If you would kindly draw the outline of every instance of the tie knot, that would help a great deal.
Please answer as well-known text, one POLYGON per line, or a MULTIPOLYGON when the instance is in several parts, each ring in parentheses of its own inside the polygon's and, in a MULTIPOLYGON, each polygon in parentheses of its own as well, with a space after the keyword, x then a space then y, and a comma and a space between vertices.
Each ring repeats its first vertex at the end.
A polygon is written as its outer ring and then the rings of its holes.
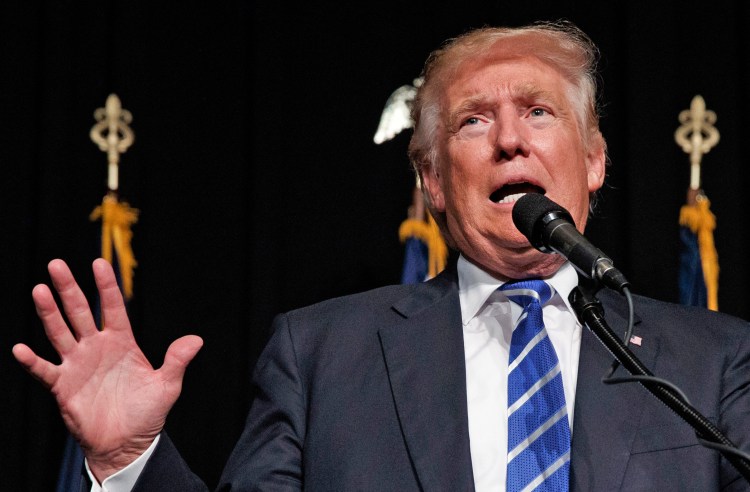
POLYGON ((504 284, 498 290, 502 292, 512 301, 525 308, 534 301, 538 301, 540 305, 546 304, 554 294, 554 290, 549 284, 542 280, 536 279, 517 281, 504 284))

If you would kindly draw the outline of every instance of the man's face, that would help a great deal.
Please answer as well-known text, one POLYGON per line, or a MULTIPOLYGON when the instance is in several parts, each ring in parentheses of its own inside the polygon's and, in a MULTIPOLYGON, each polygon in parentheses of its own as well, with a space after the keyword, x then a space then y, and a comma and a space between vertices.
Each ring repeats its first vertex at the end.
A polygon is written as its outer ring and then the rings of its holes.
POLYGON ((583 231, 588 213, 589 193, 598 190, 603 183, 605 163, 603 141, 598 133, 592 136, 586 149, 569 93, 571 85, 558 71, 533 56, 514 57, 498 54, 465 63, 446 85, 443 95, 439 152, 441 159, 435 173, 428 169, 422 174, 424 184, 435 208, 446 213, 447 225, 458 249, 470 260, 491 273, 513 278, 551 275, 564 260, 560 256, 539 253, 513 225, 511 212, 518 193, 539 192, 566 208, 571 214, 579 230, 583 231))

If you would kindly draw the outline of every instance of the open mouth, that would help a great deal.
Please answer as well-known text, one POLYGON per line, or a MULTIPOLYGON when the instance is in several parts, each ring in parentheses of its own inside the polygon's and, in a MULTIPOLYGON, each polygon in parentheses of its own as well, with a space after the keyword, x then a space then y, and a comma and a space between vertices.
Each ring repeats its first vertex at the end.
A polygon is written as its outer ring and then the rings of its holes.
POLYGON ((505 185, 493 192, 488 199, 495 203, 512 203, 518 200, 522 196, 527 193, 537 193, 544 194, 545 190, 539 186, 526 182, 514 183, 505 185))

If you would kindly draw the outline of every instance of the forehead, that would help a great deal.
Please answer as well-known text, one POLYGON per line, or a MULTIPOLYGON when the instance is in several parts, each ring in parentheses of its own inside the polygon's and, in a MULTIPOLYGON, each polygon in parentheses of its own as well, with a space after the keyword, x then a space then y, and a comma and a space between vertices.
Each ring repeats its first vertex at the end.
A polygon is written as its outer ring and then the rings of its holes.
POLYGON ((449 107, 466 98, 483 97, 505 94, 515 97, 523 97, 552 99, 561 104, 569 100, 571 85, 559 70, 533 55, 509 53, 503 49, 486 51, 482 56, 467 60, 457 66, 450 77, 446 79, 443 89, 446 106, 449 107))

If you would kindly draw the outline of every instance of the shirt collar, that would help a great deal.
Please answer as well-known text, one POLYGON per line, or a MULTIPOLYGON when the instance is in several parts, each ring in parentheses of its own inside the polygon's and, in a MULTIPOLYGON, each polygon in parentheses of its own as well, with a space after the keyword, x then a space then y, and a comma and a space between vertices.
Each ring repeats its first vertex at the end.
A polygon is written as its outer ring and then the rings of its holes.
MULTIPOLYGON (((463 326, 478 314, 479 310, 483 307, 492 293, 509 280, 508 278, 496 278, 469 261, 460 255, 457 264, 459 287, 459 295, 463 326)), ((570 312, 573 312, 568 300, 569 293, 578 285, 578 275, 570 263, 566 262, 550 277, 545 279, 554 289, 556 293, 570 312)))

